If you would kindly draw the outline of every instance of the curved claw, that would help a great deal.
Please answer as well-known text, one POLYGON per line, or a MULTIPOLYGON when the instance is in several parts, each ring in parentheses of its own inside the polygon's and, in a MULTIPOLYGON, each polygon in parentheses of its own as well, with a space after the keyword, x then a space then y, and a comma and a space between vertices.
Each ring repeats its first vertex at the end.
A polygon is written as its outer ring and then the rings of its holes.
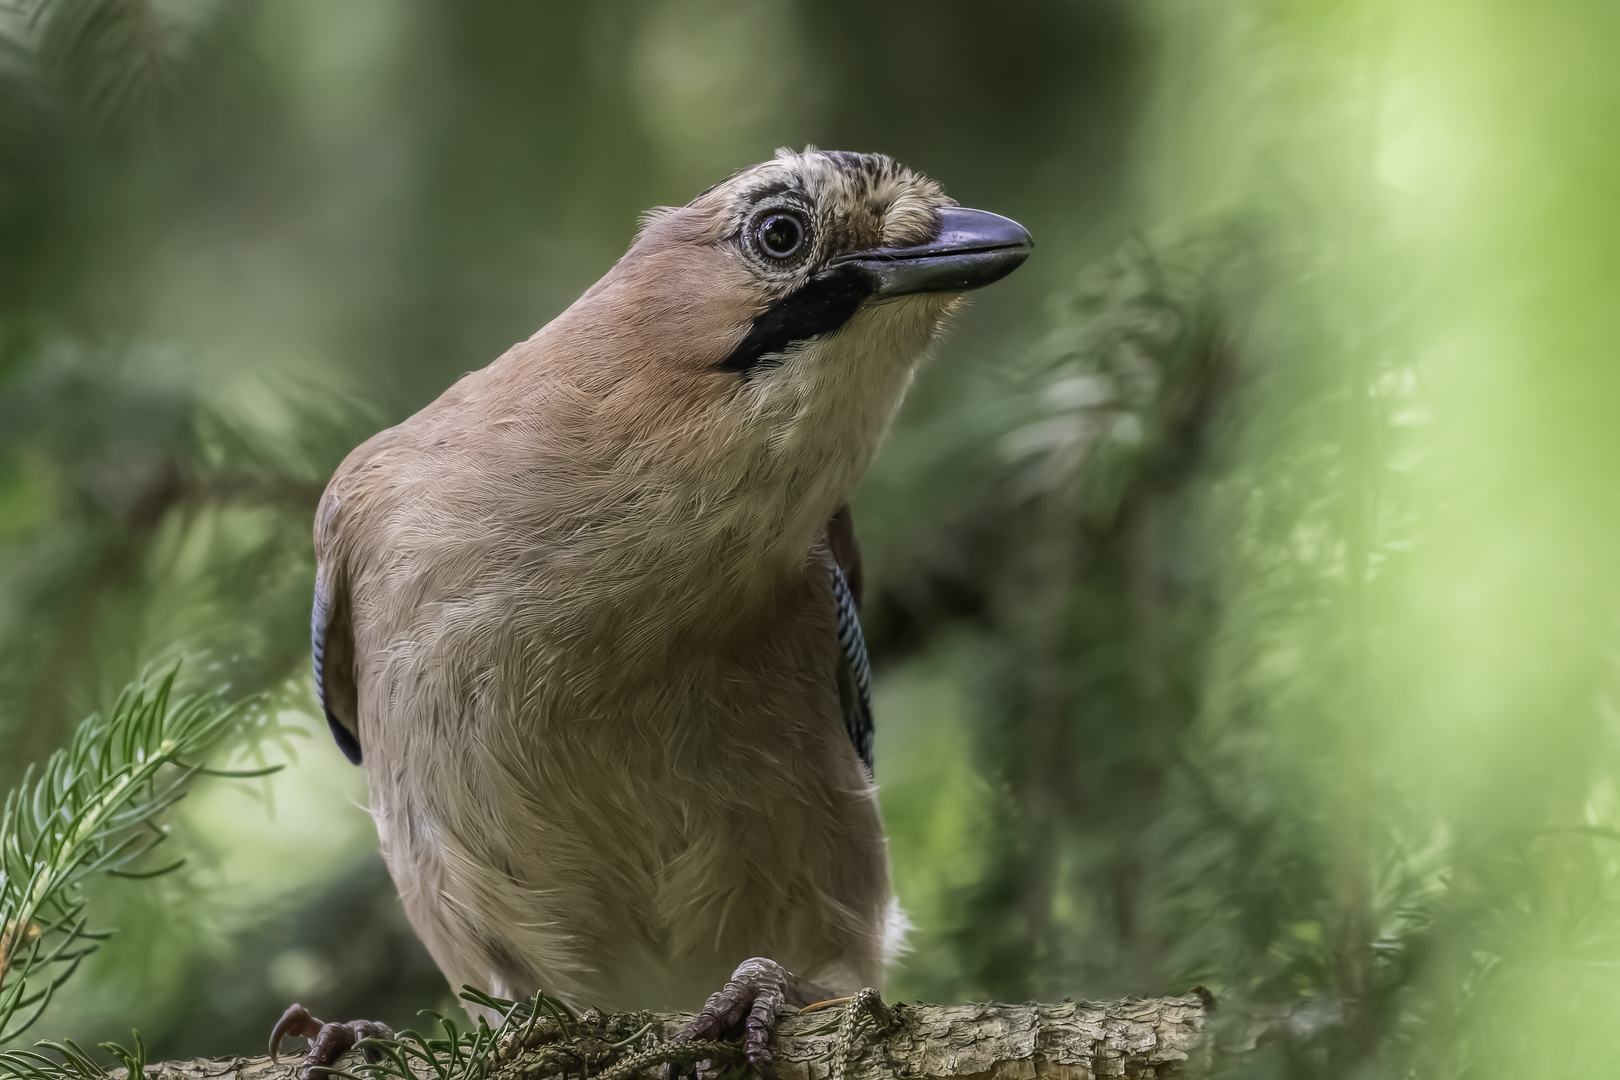
POLYGON ((274 1026, 269 1039, 269 1055, 274 1063, 279 1063, 279 1047, 288 1034, 312 1040, 318 1036, 323 1025, 321 1021, 314 1017, 300 1004, 295 1003, 289 1006, 274 1026))
MULTIPOLYGON (((363 1020, 346 1023, 323 1023, 300 1004, 294 1004, 287 1009, 272 1030, 270 1038, 270 1055, 273 1062, 279 1063, 279 1048, 285 1037, 292 1034, 311 1041, 299 1071, 302 1080, 307 1080, 326 1071, 358 1042, 367 1038, 391 1038, 393 1034, 388 1026, 379 1022, 363 1020)), ((367 1053, 368 1060, 376 1060, 376 1055, 367 1053)))

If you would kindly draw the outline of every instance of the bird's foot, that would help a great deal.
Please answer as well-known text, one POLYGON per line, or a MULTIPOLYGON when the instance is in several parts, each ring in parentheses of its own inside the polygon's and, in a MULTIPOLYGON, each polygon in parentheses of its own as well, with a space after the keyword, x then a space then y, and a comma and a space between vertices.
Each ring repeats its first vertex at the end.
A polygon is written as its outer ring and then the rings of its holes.
POLYGON ((749 1062, 764 1080, 774 1080, 775 1074, 769 1046, 778 1008, 784 1005, 804 1005, 832 997, 831 992, 797 977, 774 961, 756 956, 741 963, 722 989, 709 997, 703 1009, 693 1021, 676 1036, 676 1041, 714 1040, 726 1038, 742 1026, 744 1051, 749 1062))
MULTIPOLYGON (((362 1040, 368 1038, 393 1038, 393 1033, 388 1026, 376 1021, 361 1020, 348 1023, 324 1023, 310 1014, 302 1005, 294 1004, 286 1010, 271 1032, 269 1043, 269 1052, 273 1062, 279 1061, 279 1049, 284 1038, 291 1035, 309 1039, 309 1047, 298 1071, 302 1080, 311 1080, 328 1072, 335 1062, 362 1040)), ((368 1053, 368 1060, 376 1060, 375 1055, 368 1053)))

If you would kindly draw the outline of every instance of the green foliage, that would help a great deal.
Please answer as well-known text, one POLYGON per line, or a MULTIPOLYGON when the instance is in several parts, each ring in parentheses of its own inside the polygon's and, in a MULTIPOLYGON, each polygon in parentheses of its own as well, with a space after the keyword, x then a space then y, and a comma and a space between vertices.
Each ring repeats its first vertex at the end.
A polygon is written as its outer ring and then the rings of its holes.
MULTIPOLYGON (((1174 991, 1202 981, 1233 1002, 1309 1001, 1306 1020, 1230 1067, 1235 1076, 1478 1076, 1612 1072, 1603 1034, 1617 997, 1616 696, 1613 548, 1620 526, 1608 465, 1615 457, 1613 311, 1589 254, 1615 250, 1616 214, 1598 191, 1620 171, 1620 157, 1594 153, 1615 83, 1566 33, 1596 9, 1573 3, 1525 13, 1497 4, 1462 15, 1367 5, 1251 4, 1229 11, 1165 3, 1153 22, 1164 43, 1155 194, 1167 222, 1241 221, 1181 289, 1142 291, 1129 257, 1099 269, 1098 301, 1062 311, 1049 347, 1068 368, 1034 384, 1023 416, 1001 426, 1003 471, 974 506, 921 543, 922 566, 880 579, 890 646, 914 650, 931 625, 965 614, 987 674, 955 677, 977 701, 984 760, 1000 786, 988 873, 960 896, 956 939, 967 985, 1002 996, 1174 991), (1185 400, 1187 425, 1128 424, 1151 452, 1114 460, 1094 453, 1124 402, 1114 384, 1067 381, 1110 370, 1114 351, 1149 372, 1147 409, 1185 400), (1173 328, 1198 325, 1208 313, 1214 363, 1187 365, 1173 328), (1510 70, 1543 90, 1498 114, 1487 87, 1510 70), (1076 424, 1057 404, 1092 400, 1104 423, 1076 424), (1048 447, 1029 483, 1016 484, 1025 447, 1048 447), (1518 133, 1513 150, 1490 134, 1500 124, 1518 133), (1558 176, 1559 200, 1532 197, 1558 176), (1137 322, 1169 332, 1120 333, 1137 322)), ((1172 239, 1139 263, 1179 265, 1183 247, 1172 239)))
POLYGON ((194 776, 209 771, 194 759, 212 749, 245 715, 244 709, 211 695, 170 701, 177 670, 172 669, 162 678, 129 686, 106 717, 92 715, 80 725, 69 746, 52 754, 37 774, 25 772, 21 785, 7 794, 0 822, 0 1009, 0 1042, 10 1041, 34 1023, 66 980, 109 933, 91 929, 83 887, 95 874, 144 879, 178 870, 179 862, 153 867, 144 860, 168 835, 157 819, 186 793, 194 776))
MULTIPOLYGON (((0 1074, 11 1080, 106 1080, 111 1074, 109 1070, 70 1038, 62 1041, 44 1040, 35 1045, 55 1053, 60 1061, 31 1050, 15 1050, 0 1052, 0 1074)), ((142 1076, 149 1059, 140 1033, 135 1033, 133 1051, 115 1042, 102 1042, 97 1045, 114 1057, 129 1076, 142 1076)))

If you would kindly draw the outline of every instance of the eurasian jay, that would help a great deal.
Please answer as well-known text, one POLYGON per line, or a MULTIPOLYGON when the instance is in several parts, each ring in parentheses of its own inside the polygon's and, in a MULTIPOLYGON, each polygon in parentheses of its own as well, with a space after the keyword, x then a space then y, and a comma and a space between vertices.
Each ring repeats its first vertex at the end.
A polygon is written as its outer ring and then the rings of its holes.
MULTIPOLYGON (((683 207, 653 210, 618 264, 551 323, 405 421, 365 441, 336 471, 317 509, 313 651, 317 691, 338 746, 366 769, 380 845, 411 922, 447 979, 516 1000, 542 988, 566 1001, 614 1010, 692 1008, 724 981, 687 1034, 710 1038, 744 1024, 749 1057, 765 1071, 774 1008, 879 985, 902 937, 873 777, 868 670, 857 612, 862 576, 847 500, 872 461, 923 357, 963 292, 1002 278, 1025 260, 1033 244, 1015 221, 955 205, 936 183, 883 156, 807 149, 740 171, 683 207)), ((326 1064, 369 1028, 321 1023, 294 1005, 274 1031, 318 1037, 305 1067, 326 1064)))

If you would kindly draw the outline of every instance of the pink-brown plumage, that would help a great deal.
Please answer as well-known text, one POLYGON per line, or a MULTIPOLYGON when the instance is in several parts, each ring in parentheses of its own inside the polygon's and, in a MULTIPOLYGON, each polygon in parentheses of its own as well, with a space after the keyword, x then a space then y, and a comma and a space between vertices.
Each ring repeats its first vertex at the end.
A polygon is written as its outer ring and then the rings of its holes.
POLYGON ((924 244, 951 203, 934 183, 879 157, 805 152, 746 169, 685 207, 651 214, 628 253, 566 312, 418 413, 355 449, 332 479, 317 514, 319 687, 336 729, 362 747, 381 846, 412 922, 450 982, 515 997, 542 988, 573 1002, 613 1008, 694 1007, 745 958, 761 954, 834 991, 880 984, 903 922, 890 897, 886 848, 874 787, 846 732, 826 527, 868 467, 955 294, 932 291, 866 299, 835 330, 813 334, 744 372, 724 366, 764 313, 784 310, 841 253, 924 244), (800 266, 776 265, 749 246, 750 224, 773 199, 801 207, 812 248, 800 266))

